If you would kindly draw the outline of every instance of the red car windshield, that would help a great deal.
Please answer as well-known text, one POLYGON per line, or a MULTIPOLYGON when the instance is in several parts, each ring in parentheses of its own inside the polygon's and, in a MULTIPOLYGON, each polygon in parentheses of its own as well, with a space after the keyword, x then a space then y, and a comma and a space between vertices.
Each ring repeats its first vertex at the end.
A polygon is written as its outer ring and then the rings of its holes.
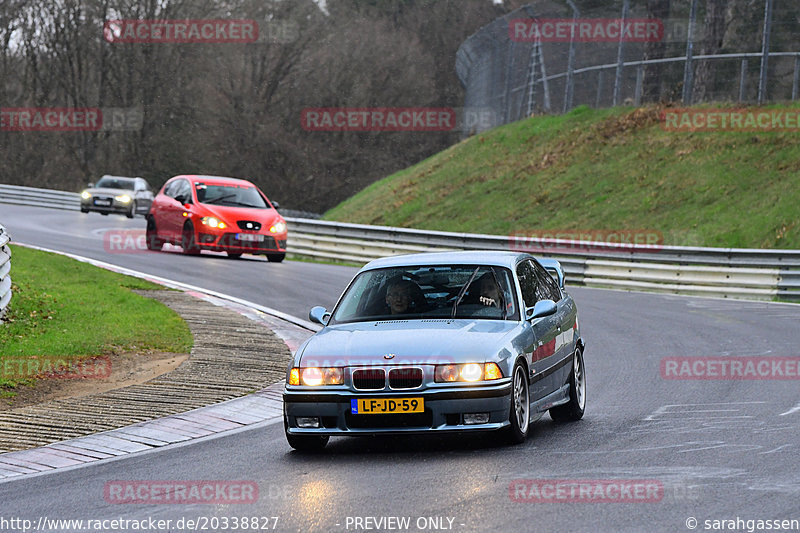
POLYGON ((216 185, 199 182, 194 185, 199 204, 200 203, 216 205, 265 209, 269 209, 270 207, 255 187, 250 186, 226 185, 216 185))

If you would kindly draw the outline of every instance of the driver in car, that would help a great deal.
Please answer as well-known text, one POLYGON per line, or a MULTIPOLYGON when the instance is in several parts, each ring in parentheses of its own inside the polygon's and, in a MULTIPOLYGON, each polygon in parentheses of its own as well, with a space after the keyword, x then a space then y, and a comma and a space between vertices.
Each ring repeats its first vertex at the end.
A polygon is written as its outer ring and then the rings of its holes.
POLYGON ((393 315, 406 313, 410 311, 413 298, 413 291, 418 288, 412 281, 406 280, 393 281, 388 287, 385 299, 387 305, 393 315))

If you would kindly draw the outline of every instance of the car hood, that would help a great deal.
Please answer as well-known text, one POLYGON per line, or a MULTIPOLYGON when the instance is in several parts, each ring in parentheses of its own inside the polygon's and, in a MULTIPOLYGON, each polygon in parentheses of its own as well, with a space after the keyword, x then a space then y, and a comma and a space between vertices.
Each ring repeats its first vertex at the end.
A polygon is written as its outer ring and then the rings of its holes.
POLYGON ((240 220, 247 220, 260 222, 267 229, 274 223, 282 219, 275 209, 262 209, 214 205, 212 204, 198 204, 198 210, 204 215, 213 216, 230 223, 234 223, 240 220))
POLYGON ((135 195, 135 191, 128 189, 102 188, 87 188, 86 191, 93 195, 105 195, 112 196, 126 194, 132 197, 135 195))
POLYGON ((480 362, 496 359, 496 355, 506 346, 507 339, 515 335, 521 326, 518 322, 494 320, 421 320, 366 322, 328 326, 309 339, 302 349, 298 367, 323 366, 388 365, 464 362, 480 362), (393 354, 392 358, 385 358, 389 354, 393 354))

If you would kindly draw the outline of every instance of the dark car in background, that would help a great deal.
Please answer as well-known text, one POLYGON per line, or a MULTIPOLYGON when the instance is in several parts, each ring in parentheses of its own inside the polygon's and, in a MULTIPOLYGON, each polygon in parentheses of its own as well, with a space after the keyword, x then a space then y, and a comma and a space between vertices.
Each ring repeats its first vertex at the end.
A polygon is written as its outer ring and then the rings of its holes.
POLYGON ((81 192, 81 211, 85 213, 96 212, 106 215, 110 213, 123 214, 130 218, 138 214, 148 214, 153 201, 154 195, 147 181, 140 177, 126 177, 105 175, 95 184, 89 183, 88 187, 81 192))

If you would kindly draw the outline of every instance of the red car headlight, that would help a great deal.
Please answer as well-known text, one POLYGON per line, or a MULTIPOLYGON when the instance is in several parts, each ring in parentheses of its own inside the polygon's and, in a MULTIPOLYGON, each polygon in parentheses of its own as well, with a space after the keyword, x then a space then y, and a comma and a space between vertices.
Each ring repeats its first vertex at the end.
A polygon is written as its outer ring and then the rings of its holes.
POLYGON ((285 222, 281 221, 272 225, 269 229, 270 233, 282 233, 286 232, 287 228, 287 224, 285 222))
POLYGON ((208 217, 203 217, 201 221, 203 225, 211 228, 218 229, 223 229, 227 228, 227 224, 224 222, 214 217, 210 217, 206 216, 208 217))

